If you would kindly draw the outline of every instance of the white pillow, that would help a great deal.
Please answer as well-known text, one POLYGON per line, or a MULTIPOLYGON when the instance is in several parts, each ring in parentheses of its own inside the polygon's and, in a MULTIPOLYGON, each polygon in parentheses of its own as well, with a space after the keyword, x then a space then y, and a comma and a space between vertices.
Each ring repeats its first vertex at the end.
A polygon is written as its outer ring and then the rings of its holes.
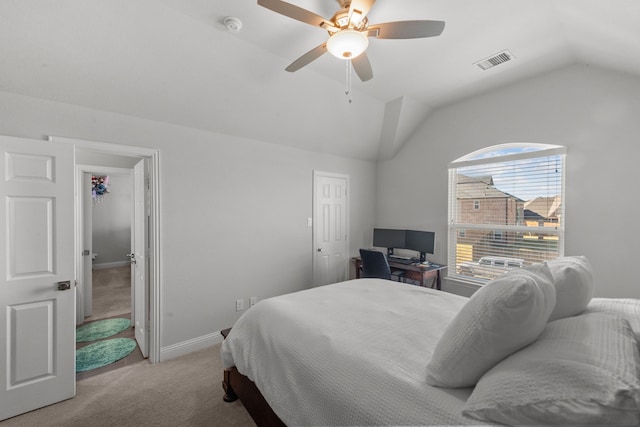
POLYGON ((555 304, 555 292, 549 267, 544 264, 536 264, 529 267, 510 271, 485 285, 473 295, 449 325, 435 347, 433 356, 427 367, 427 383, 434 386, 459 388, 473 386, 483 374, 501 360, 535 340, 544 328, 555 304))
POLYGON ((593 297, 594 291, 593 275, 590 263, 586 257, 583 256, 565 257, 546 262, 553 275, 554 284, 556 289, 556 306, 550 317, 549 321, 577 315, 583 312, 593 297))
POLYGON ((513 425, 617 425, 640 426, 640 381, 638 377, 640 359, 632 331, 626 319, 619 316, 603 313, 591 313, 550 322, 537 341, 499 363, 481 378, 465 405, 462 414, 478 419, 513 425))

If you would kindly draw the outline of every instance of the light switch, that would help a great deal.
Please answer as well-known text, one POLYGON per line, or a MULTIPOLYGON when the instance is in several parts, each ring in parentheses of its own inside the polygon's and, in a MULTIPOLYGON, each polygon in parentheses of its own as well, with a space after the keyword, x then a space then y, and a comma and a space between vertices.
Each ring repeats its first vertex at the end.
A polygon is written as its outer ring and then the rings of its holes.
POLYGON ((307 218, 307 225, 308 227, 312 227, 312 218, 307 218))

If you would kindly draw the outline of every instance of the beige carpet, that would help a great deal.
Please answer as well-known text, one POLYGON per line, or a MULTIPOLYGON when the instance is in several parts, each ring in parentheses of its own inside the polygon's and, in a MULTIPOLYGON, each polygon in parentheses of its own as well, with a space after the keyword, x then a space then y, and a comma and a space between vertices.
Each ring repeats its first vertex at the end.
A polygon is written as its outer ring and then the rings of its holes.
POLYGON ((72 399, 1 422, 1 427, 28 426, 63 426, 67 427, 104 426, 256 426, 240 402, 226 403, 222 401, 223 393, 221 385, 223 371, 220 358, 220 343, 210 348, 154 365, 144 361, 77 382, 77 396, 72 399))
POLYGON ((108 318, 131 312, 131 266, 126 266, 92 270, 92 302, 93 308, 92 315, 85 318, 85 321, 89 321, 108 318))

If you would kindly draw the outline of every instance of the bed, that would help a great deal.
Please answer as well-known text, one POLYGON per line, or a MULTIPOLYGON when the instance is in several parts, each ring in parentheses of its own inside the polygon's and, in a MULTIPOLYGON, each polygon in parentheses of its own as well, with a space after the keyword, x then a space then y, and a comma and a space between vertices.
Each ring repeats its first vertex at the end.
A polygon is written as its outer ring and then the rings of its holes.
MULTIPOLYGON (((488 304, 496 304, 496 295, 467 298, 431 289, 380 279, 357 279, 263 300, 246 312, 236 323, 223 343, 221 351, 224 373, 225 400, 232 401, 238 396, 258 425, 483 425, 518 424, 522 413, 526 420, 540 421, 540 406, 530 405, 530 396, 518 396, 526 387, 517 386, 515 392, 508 390, 513 384, 504 385, 504 365, 508 371, 527 372, 519 366, 536 366, 531 377, 518 378, 526 383, 535 383, 541 369, 553 370, 566 354, 567 345, 579 353, 593 353, 593 357, 574 369, 571 359, 562 370, 572 375, 586 366, 599 374, 592 380, 613 382, 600 390, 582 392, 590 385, 581 383, 579 397, 588 396, 588 402, 574 400, 560 404, 560 411, 586 411, 590 417, 595 400, 597 417, 584 419, 623 425, 638 425, 640 421, 640 360, 637 343, 640 336, 640 300, 589 298, 578 314, 548 322, 556 302, 556 293, 542 292, 539 283, 534 286, 536 302, 527 309, 527 316, 542 309, 544 321, 527 318, 526 323, 536 330, 533 339, 503 346, 503 337, 512 333, 500 331, 500 342, 488 340, 478 328, 488 328, 492 333, 501 328, 522 328, 488 312, 488 304), (609 362, 610 354, 600 355, 603 338, 609 346, 612 335, 620 338, 622 344, 612 343, 623 355, 614 355, 615 362, 609 362), (571 342, 557 351, 559 358, 548 368, 548 358, 563 340, 571 342), (462 321, 469 337, 462 339, 454 326, 462 321), (491 348, 474 355, 479 346, 488 342, 491 348), (441 372, 453 378, 453 384, 438 376, 441 372), (476 349, 464 350, 454 345, 472 345, 476 349), (616 373, 610 381, 609 364, 616 373), (600 330, 600 323, 614 329, 600 330), (594 344, 585 350, 584 341, 594 344), (514 407, 523 408, 514 416, 514 407)), ((534 385, 533 395, 550 385, 534 385)), ((518 330, 513 339, 520 340, 523 334, 518 330)), ((510 282, 533 280, 528 276, 510 282)), ((509 282, 502 289, 514 287, 509 282)), ((548 401, 546 394, 539 402, 548 401)))

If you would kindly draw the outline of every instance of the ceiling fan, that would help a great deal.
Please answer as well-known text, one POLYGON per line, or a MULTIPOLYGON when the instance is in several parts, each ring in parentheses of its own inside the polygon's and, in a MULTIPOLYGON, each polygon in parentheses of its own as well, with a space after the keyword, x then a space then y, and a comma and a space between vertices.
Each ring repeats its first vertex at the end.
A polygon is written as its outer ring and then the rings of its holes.
POLYGON ((350 60, 355 71, 361 81, 366 82, 373 77, 372 67, 366 53, 369 37, 384 39, 408 39, 438 36, 442 33, 445 23, 441 21, 421 20, 401 21, 370 25, 367 18, 368 13, 374 4, 376 0, 337 0, 341 8, 330 19, 326 19, 312 12, 281 0, 257 0, 258 4, 268 9, 310 25, 326 30, 329 34, 328 40, 307 52, 288 66, 285 71, 294 72, 307 65, 328 51, 333 55, 341 59, 350 60))

